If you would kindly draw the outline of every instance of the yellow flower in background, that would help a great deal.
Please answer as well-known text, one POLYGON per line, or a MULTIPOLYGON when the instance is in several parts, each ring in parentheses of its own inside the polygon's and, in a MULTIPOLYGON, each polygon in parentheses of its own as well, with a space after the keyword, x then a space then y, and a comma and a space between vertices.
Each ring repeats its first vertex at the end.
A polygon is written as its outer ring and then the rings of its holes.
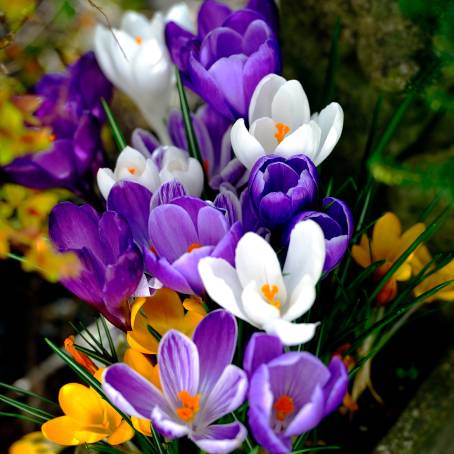
POLYGON ((61 388, 59 394, 59 404, 65 415, 48 421, 42 425, 41 429, 45 438, 55 443, 66 446, 72 446, 87 443, 95 443, 104 439, 111 445, 121 444, 131 439, 134 435, 134 431, 131 427, 110 404, 106 401, 93 389, 78 383, 68 383, 61 388))
MULTIPOLYGON (((393 264, 401 255, 416 239, 425 229, 425 225, 421 223, 416 224, 403 233, 402 232, 400 221, 394 213, 387 212, 378 220, 374 226, 371 240, 363 233, 360 244, 352 246, 352 257, 359 265, 365 268, 378 261, 384 260, 386 262, 378 268, 375 273, 375 278, 378 280, 388 271, 393 264)), ((414 254, 413 252, 407 259, 396 271, 381 291, 377 297, 377 301, 381 304, 385 304, 393 300, 397 293, 397 281, 406 281, 411 277, 412 273, 411 261, 414 254)))
POLYGON ((131 311, 131 324, 132 330, 127 332, 127 341, 132 348, 142 353, 149 354, 156 354, 158 347, 158 341, 150 332, 148 326, 151 326, 159 335, 163 336, 168 330, 173 329, 180 331, 188 336, 192 336, 193 331, 197 325, 202 319, 206 313, 200 300, 194 297, 187 298, 182 303, 180 298, 176 292, 169 289, 163 288, 156 291, 155 295, 145 298, 138 298, 133 305, 131 311), (186 307, 187 312, 183 311, 186 307))
POLYGON ((23 436, 21 439, 15 442, 10 446, 9 450, 9 454, 57 454, 63 450, 63 446, 59 446, 48 440, 46 440, 41 432, 33 432, 23 436))
MULTIPOLYGON (((414 294, 417 297, 435 287, 446 282, 454 279, 454 259, 437 271, 427 277, 419 284, 414 289, 414 294)), ((412 268, 415 275, 421 271, 432 259, 431 255, 427 247, 423 245, 416 250, 412 258, 411 263, 412 268)), ((449 301, 454 300, 454 282, 451 283, 426 299, 425 302, 431 302, 436 300, 449 301)), ((432 265, 427 272, 428 272, 436 266, 432 265)))

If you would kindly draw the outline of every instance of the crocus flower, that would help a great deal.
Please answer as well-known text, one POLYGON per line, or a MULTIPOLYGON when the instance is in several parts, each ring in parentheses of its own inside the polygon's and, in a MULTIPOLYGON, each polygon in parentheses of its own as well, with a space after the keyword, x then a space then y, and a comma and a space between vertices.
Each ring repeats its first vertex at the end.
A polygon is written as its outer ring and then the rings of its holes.
POLYGON ((187 436, 202 450, 211 453, 225 453, 233 451, 241 445, 246 436, 246 429, 239 421, 228 424, 212 424, 217 420, 235 410, 243 403, 247 389, 247 381, 246 374, 236 366, 231 365, 236 345, 237 335, 237 327, 234 317, 225 311, 217 310, 208 314, 197 327, 192 340, 176 330, 168 331, 163 337, 159 345, 158 360, 162 391, 124 364, 116 364, 108 368, 104 373, 103 388, 110 401, 126 414, 146 419, 151 419, 155 429, 165 437, 171 439, 187 436))
POLYGON ((281 454, 290 453, 292 449, 292 438, 310 430, 317 426, 323 417, 335 410, 341 403, 347 391, 348 383, 347 371, 340 357, 334 357, 327 367, 317 357, 307 352, 293 352, 283 353, 283 346, 276 337, 255 332, 245 350, 244 367, 250 377, 248 421, 254 437, 259 444, 273 454, 281 454))
MULTIPOLYGON (((160 13, 156 13, 151 21, 139 13, 127 11, 122 18, 120 29, 111 30, 98 24, 95 32, 94 43, 96 57, 106 77, 118 88, 127 94, 136 104, 146 120, 159 136, 162 142, 169 143, 169 139, 163 119, 166 117, 175 83, 173 68, 164 41, 164 25, 167 19, 160 13)), ((190 13, 183 3, 179 8, 186 8, 186 14, 179 15, 183 20, 183 25, 188 22, 184 18, 190 13)), ((171 11, 168 18, 178 18, 171 11)))
POLYGON ((42 432, 32 432, 25 435, 10 446, 8 452, 10 454, 25 454, 23 453, 32 454, 58 454, 65 448, 62 446, 60 446, 48 440, 43 436, 42 432))
MULTIPOLYGON (((392 265, 425 229, 424 223, 417 223, 403 233, 401 231, 401 224, 395 213, 387 212, 374 225, 371 242, 368 238, 366 234, 362 234, 360 244, 353 246, 351 253, 354 260, 361 266, 365 268, 378 261, 384 260, 384 263, 375 271, 375 278, 380 279, 389 270, 392 265)), ((405 281, 409 280, 412 274, 411 262, 414 252, 407 259, 396 271, 377 296, 377 300, 379 304, 386 304, 394 299, 397 294, 397 281, 405 281)))
POLYGON ((110 169, 106 168, 99 169, 97 176, 98 187, 106 200, 113 185, 118 181, 125 180, 133 181, 142 185, 153 192, 163 183, 174 180, 180 181, 186 189, 187 193, 196 196, 200 196, 203 188, 203 171, 201 165, 196 159, 189 157, 187 152, 174 146, 161 146, 155 149, 153 153, 149 157, 145 157, 141 152, 131 147, 127 146, 120 154, 117 159, 114 171, 110 169))
POLYGON ((199 273, 208 295, 221 306, 252 325, 269 333, 278 336, 285 345, 296 345, 309 341, 314 335, 317 323, 297 324, 291 323, 312 308, 316 295, 315 286, 321 275, 325 256, 325 244, 322 230, 314 221, 308 220, 297 224, 291 234, 287 256, 282 270, 276 253, 266 240, 254 233, 248 232, 239 240, 235 254, 235 268, 222 258, 203 258, 199 264, 199 273))
POLYGON ((309 157, 318 166, 330 154, 340 137, 343 126, 343 111, 339 104, 334 102, 325 107, 320 113, 314 113, 311 118, 309 105, 306 95, 299 81, 295 80, 286 81, 283 77, 273 74, 269 74, 260 81, 255 90, 249 105, 249 131, 246 127, 244 117, 237 120, 231 129, 231 140, 234 153, 237 157, 249 170, 261 156, 275 154, 288 158, 301 153, 309 157))
POLYGON ((105 439, 111 445, 121 444, 131 439, 134 435, 134 431, 127 422, 123 420, 118 412, 93 389, 78 383, 68 383, 61 388, 59 394, 59 404, 65 415, 50 420, 42 425, 42 434, 48 439, 61 445, 69 446, 95 443, 105 439))
POLYGON ((260 158, 252 169, 249 177, 247 198, 250 200, 244 201, 246 212, 250 205, 252 213, 246 213, 250 217, 256 216, 260 225, 271 228, 284 224, 298 213, 313 206, 318 198, 318 172, 310 159, 303 155, 297 155, 288 159, 273 155, 260 158))
POLYGON ((108 211, 101 216, 89 205, 77 206, 69 202, 64 202, 57 205, 50 214, 49 221, 49 236, 60 252, 74 252, 78 257, 81 264, 81 270, 77 277, 61 279, 62 284, 81 299, 89 303, 117 327, 124 330, 128 329, 129 323, 129 310, 127 298, 133 294, 143 274, 143 266, 142 257, 132 238, 129 226, 121 216, 114 212, 108 211))
POLYGON ((193 301, 189 298, 182 302, 175 291, 165 288, 160 288, 150 298, 138 298, 131 308, 131 329, 127 334, 127 341, 131 347, 140 352, 147 354, 156 354, 158 349, 158 341, 150 332, 148 328, 149 326, 161 336, 171 329, 175 329, 189 336, 191 336, 199 322, 201 321, 206 313, 201 303, 193 301), (188 309, 185 314, 184 308, 188 309))
POLYGON ((325 239, 326 256, 324 265, 323 272, 326 273, 334 269, 341 261, 347 250, 353 234, 353 219, 351 211, 347 204, 339 199, 331 197, 325 197, 322 201, 318 211, 312 210, 302 211, 291 219, 287 224, 283 234, 283 243, 288 244, 291 232, 293 228, 297 223, 307 219, 311 219, 319 224, 323 231, 325 239))
POLYGON ((203 295, 204 289, 197 270, 197 265, 200 259, 207 256, 221 257, 229 263, 233 263, 235 247, 242 233, 240 222, 230 225, 225 214, 210 204, 194 197, 188 196, 183 196, 172 200, 170 203, 162 204, 151 210, 148 225, 150 248, 144 251, 146 271, 156 278, 165 286, 182 293, 203 295))
POLYGON ((43 151, 18 157, 3 169, 10 180, 25 186, 40 189, 60 187, 82 194, 90 191, 89 177, 97 171, 103 159, 100 133, 104 116, 100 101, 102 96, 109 101, 112 91, 111 86, 100 70, 92 53, 86 53, 63 74, 50 74, 43 77, 36 87, 37 94, 42 98, 42 103, 34 115, 40 120, 41 124, 52 128, 53 140, 50 148, 43 151))
POLYGON ((231 120, 245 116, 255 87, 265 75, 279 72, 281 67, 280 54, 275 33, 272 28, 276 20, 276 8, 273 0, 249 1, 246 8, 234 12, 226 5, 215 0, 205 0, 198 13, 198 34, 194 35, 173 22, 167 23, 165 32, 167 44, 173 61, 181 72, 185 84, 202 98, 220 114, 231 120))
MULTIPOLYGON (((222 116, 217 113, 208 105, 202 105, 192 117, 192 122, 198 141, 200 151, 204 166, 209 179, 209 186, 217 191, 221 186, 226 184, 235 187, 241 187, 246 181, 246 168, 233 155, 230 140, 230 133, 231 123, 222 116)), ((173 143, 180 148, 188 150, 188 147, 182 115, 180 111, 175 110, 170 113, 168 124, 169 130, 173 143)))

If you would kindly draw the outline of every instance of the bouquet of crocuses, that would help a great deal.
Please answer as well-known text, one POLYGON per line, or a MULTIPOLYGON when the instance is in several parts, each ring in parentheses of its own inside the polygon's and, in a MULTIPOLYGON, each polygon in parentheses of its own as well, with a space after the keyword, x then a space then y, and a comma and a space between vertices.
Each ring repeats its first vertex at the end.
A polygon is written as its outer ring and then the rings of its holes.
MULTIPOLYGON (((21 416, 40 425, 42 433, 17 443, 35 443, 57 453, 64 446, 85 445, 98 452, 178 453, 199 449, 207 453, 258 452, 263 448, 272 453, 306 452, 337 447, 318 440, 315 430, 324 418, 339 409, 354 412, 358 398, 367 387, 377 396, 371 381, 371 360, 408 316, 428 300, 453 298, 453 262, 449 253, 433 258, 424 244, 448 214, 447 208, 426 224, 420 222, 402 234, 399 219, 390 212, 369 223, 368 212, 375 189, 371 176, 358 190, 352 207, 338 197, 329 174, 320 179, 319 166, 329 157, 341 136, 344 118, 341 106, 335 102, 312 114, 301 82, 281 77, 282 64, 278 36, 278 10, 273 0, 251 0, 239 11, 215 0, 204 0, 196 14, 182 3, 149 19, 135 12, 125 12, 119 29, 98 25, 94 34, 94 51, 84 54, 63 73, 45 75, 35 88, 36 103, 26 129, 46 128, 51 132, 45 148, 13 158, 1 170, 10 182, 37 190, 61 188, 71 191, 78 200, 58 203, 49 214, 48 234, 54 250, 78 258, 60 278, 62 285, 101 314, 94 327, 80 329, 76 337, 68 337, 62 350, 48 340, 51 349, 73 369, 84 383, 67 383, 57 396, 63 416, 58 416, 58 408, 40 409, 4 395, 0 399, 24 412, 21 416), (133 101, 153 132, 137 127, 127 145, 119 117, 111 107, 112 84, 133 101), (106 163, 102 133, 106 124, 119 151, 114 163, 106 163), (370 242, 366 230, 374 225, 370 242)), ((422 214, 425 222, 435 211, 438 199, 422 214)), ((29 391, 3 384, 4 389, 38 397, 29 391)), ((392 118, 383 136, 389 138, 395 123, 392 118)), ((374 142, 371 138, 366 155, 374 156, 374 142)))

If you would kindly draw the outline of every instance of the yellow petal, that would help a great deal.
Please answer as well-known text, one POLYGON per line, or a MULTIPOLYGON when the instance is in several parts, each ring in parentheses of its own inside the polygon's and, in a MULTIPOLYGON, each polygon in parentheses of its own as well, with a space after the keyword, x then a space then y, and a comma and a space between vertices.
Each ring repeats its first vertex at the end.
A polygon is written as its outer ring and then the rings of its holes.
POLYGON ((373 231, 371 245, 372 257, 373 261, 376 261, 384 259, 390 260, 399 241, 401 232, 401 225, 399 220, 395 214, 387 211, 375 224, 373 231))
POLYGON ((65 416, 61 416, 48 421, 42 425, 41 429, 44 437, 58 444, 67 446, 78 445, 84 443, 94 443, 101 440, 106 437, 107 433, 98 433, 87 431, 84 426, 80 424, 72 418, 65 416))
POLYGON ((125 442, 130 440, 135 434, 134 430, 127 422, 123 420, 114 432, 113 432, 111 436, 107 438, 107 442, 112 445, 117 445, 125 442))
POLYGON ((188 336, 188 337, 192 337, 194 331, 197 326, 204 317, 204 315, 202 315, 197 312, 193 311, 188 311, 185 315, 181 322, 176 327, 176 329, 182 332, 188 336))
POLYGON ((60 406, 65 414, 84 426, 102 425, 104 418, 104 411, 103 400, 93 389, 77 383, 70 383, 65 385, 60 389, 59 396, 59 400, 60 406))
POLYGON ((203 316, 204 316, 206 315, 206 311, 204 307, 200 298, 193 296, 187 298, 183 301, 183 305, 186 310, 191 312, 195 312, 203 316))
POLYGON ((410 264, 406 262, 397 269, 393 276, 397 281, 405 281, 409 280, 412 275, 412 268, 410 264))
POLYGON ((153 366, 147 357, 139 351, 130 348, 126 350, 123 359, 123 361, 140 374, 145 378, 151 382, 156 386, 160 388, 159 371, 158 365, 153 366))
POLYGON ((353 245, 352 248, 351 253, 352 257, 361 267, 366 268, 371 264, 371 260, 369 248, 365 248, 360 245, 353 245))
POLYGON ((426 227, 424 223, 419 223, 414 225, 406 231, 405 231, 395 248, 393 260, 395 260, 415 241, 417 237, 423 233, 426 227))
POLYGON ((147 436, 151 436, 152 434, 151 425, 151 421, 145 419, 139 418, 132 416, 131 421, 135 429, 141 433, 147 436))

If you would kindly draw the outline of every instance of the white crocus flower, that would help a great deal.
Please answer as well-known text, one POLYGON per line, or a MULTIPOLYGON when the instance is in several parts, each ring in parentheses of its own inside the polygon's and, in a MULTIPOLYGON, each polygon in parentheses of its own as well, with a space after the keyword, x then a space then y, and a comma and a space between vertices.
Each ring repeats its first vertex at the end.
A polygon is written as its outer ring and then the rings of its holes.
POLYGON ((186 26, 190 19, 190 13, 186 5, 183 3, 172 8, 165 17, 159 12, 154 15, 151 21, 141 14, 130 11, 123 15, 120 29, 109 29, 99 24, 96 28, 94 38, 94 48, 97 60, 106 77, 118 88, 124 92, 134 101, 149 124, 157 133, 162 143, 171 143, 164 121, 167 115, 175 84, 174 70, 165 43, 164 33, 165 21, 175 18, 180 21, 182 26, 186 26))
POLYGON ((254 91, 249 107, 249 131, 246 127, 244 119, 238 119, 233 126, 231 132, 231 140, 233 149, 238 159, 250 170, 258 159, 264 155, 275 154, 288 158, 297 154, 305 154, 318 166, 331 152, 339 139, 343 128, 343 110, 338 103, 332 102, 321 111, 310 116, 310 110, 307 97, 300 82, 296 80, 287 81, 282 77, 275 74, 269 74, 262 79, 254 91))
POLYGON ((199 262, 198 270, 208 295, 217 303, 225 309, 256 327, 279 337, 285 345, 296 345, 309 341, 314 335, 317 324, 291 323, 312 308, 316 295, 315 286, 321 275, 325 257, 325 245, 323 232, 318 224, 310 220, 299 222, 292 231, 285 264, 282 272, 277 255, 265 239, 252 232, 246 233, 239 241, 236 249, 235 268, 222 258, 204 258, 199 262))
POLYGON ((137 150, 128 146, 118 156, 114 171, 108 168, 102 168, 98 170, 97 177, 98 186, 103 197, 107 199, 109 193, 114 184, 118 181, 123 180, 129 180, 140 184, 147 188, 152 192, 158 189, 161 184, 173 180, 177 180, 183 185, 188 194, 196 196, 200 196, 203 188, 203 171, 201 165, 196 159, 189 157, 185 151, 173 146, 166 146, 158 148, 152 155, 154 158, 146 157, 137 150))

